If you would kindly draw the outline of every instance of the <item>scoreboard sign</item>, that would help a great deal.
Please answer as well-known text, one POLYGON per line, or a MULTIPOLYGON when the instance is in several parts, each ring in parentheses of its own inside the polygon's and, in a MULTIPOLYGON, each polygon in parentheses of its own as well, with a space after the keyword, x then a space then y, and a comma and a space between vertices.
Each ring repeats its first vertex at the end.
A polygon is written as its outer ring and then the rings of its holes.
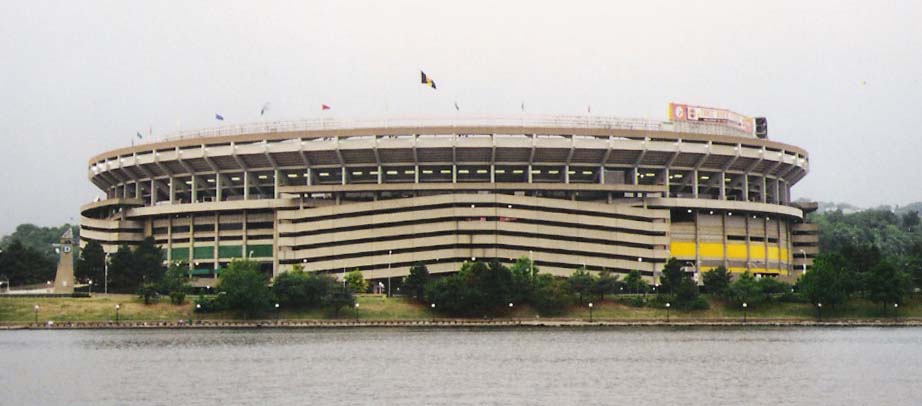
POLYGON ((730 111, 730 110, 674 103, 669 103, 669 121, 686 121, 719 124, 744 131, 751 134, 754 129, 754 120, 753 118, 730 111))

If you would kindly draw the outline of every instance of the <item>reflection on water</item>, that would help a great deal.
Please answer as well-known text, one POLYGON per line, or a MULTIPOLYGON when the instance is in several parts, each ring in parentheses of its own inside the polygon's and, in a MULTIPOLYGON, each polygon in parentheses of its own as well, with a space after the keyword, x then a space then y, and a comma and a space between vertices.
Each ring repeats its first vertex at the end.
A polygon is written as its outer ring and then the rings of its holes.
POLYGON ((904 328, 816 329, 621 329, 479 329, 185 330, 13 331, 0 333, 0 404, 105 404, 114 405, 159 404, 211 405, 220 404, 482 404, 486 403, 595 404, 917 404, 922 397, 922 329, 904 328))

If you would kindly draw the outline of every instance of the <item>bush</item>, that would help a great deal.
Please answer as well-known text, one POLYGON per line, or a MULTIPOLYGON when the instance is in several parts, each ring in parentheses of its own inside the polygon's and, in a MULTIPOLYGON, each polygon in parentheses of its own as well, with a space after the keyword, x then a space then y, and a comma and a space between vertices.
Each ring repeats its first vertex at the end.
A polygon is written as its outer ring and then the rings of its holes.
POLYGON ((323 306, 330 298, 335 289, 340 288, 338 283, 332 276, 313 273, 305 273, 301 267, 296 267, 293 271, 283 273, 277 276, 272 287, 272 293, 277 302, 287 308, 313 308, 323 306))
POLYGON ((232 261, 220 276, 218 287, 219 296, 225 296, 221 300, 226 301, 227 309, 236 311, 243 314, 245 319, 250 313, 261 313, 269 308, 269 291, 266 285, 266 278, 258 269, 258 263, 247 259, 232 261))
POLYGON ((546 274, 537 276, 534 290, 530 300, 535 309, 539 314, 547 316, 557 315, 562 313, 572 299, 571 293, 565 280, 546 274))

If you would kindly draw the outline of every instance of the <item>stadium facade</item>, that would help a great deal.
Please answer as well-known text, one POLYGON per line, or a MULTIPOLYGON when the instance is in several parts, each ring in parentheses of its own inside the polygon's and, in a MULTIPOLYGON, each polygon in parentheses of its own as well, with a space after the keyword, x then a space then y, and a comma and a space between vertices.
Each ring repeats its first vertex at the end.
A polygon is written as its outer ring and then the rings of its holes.
POLYGON ((732 271, 793 277, 806 270, 816 252, 816 226, 804 222, 807 207, 791 203, 791 188, 809 172, 808 152, 798 147, 754 136, 751 132, 712 123, 588 117, 527 117, 515 118, 470 118, 344 122, 332 120, 264 123, 181 133, 164 139, 102 153, 89 161, 89 179, 106 194, 81 208, 81 241, 98 240, 109 253, 122 244, 134 245, 150 235, 165 249, 167 260, 187 262, 202 282, 216 276, 233 258, 248 257, 260 262, 267 273, 278 274, 299 263, 308 271, 339 273, 358 268, 370 279, 407 275, 410 265, 421 260, 433 272, 455 272, 464 261, 474 259, 531 257, 544 272, 568 276, 578 267, 622 273, 637 270, 653 279, 670 256, 682 260, 688 272, 702 272, 723 264, 732 271))

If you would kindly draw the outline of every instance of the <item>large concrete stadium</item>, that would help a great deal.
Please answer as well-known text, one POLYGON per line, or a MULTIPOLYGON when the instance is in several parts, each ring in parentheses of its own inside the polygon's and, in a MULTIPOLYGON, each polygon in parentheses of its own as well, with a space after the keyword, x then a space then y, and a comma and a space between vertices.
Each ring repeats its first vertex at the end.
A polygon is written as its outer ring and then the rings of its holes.
POLYGON ((688 272, 699 273, 724 264, 730 271, 794 277, 807 268, 816 252, 816 226, 804 222, 806 208, 791 202, 791 188, 809 172, 807 151, 719 124, 598 117, 524 117, 515 118, 466 118, 364 121, 327 120, 265 123, 188 132, 100 154, 89 161, 89 178, 106 196, 82 207, 81 240, 98 240, 108 253, 151 236, 165 249, 168 261, 186 261, 201 284, 210 283, 233 258, 248 257, 261 263, 264 271, 274 275, 300 263, 307 270, 338 274, 359 268, 369 280, 407 275, 410 265, 421 260, 433 273, 456 271, 465 260, 531 257, 543 272, 568 276, 578 267, 622 273, 637 270, 654 279, 669 256, 682 260, 688 272))

